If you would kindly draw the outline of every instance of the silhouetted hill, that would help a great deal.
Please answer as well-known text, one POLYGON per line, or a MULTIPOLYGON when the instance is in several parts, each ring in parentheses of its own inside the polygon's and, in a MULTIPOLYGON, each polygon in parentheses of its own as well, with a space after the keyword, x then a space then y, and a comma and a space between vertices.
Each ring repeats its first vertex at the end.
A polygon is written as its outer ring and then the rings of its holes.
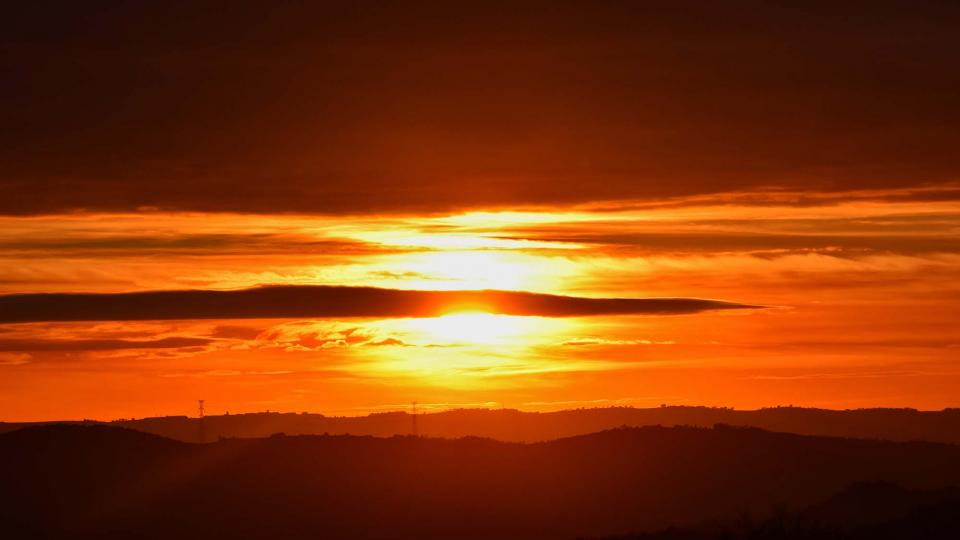
POLYGON ((807 508, 857 482, 892 482, 910 489, 934 489, 960 485, 960 446, 919 442, 905 443, 803 436, 720 426, 713 429, 652 427, 621 429, 536 444, 508 443, 476 438, 452 440, 407 437, 277 436, 260 439, 227 439, 204 445, 184 443, 124 429, 103 426, 59 425, 32 427, 0 435, 0 522, 12 538, 267 538, 570 539, 580 536, 598 537, 720 519, 744 513, 763 516, 778 508, 807 508))
POLYGON ((960 489, 955 487, 932 490, 908 490, 893 484, 881 482, 862 482, 853 485, 836 495, 801 512, 791 513, 782 512, 763 520, 752 520, 746 517, 720 522, 713 522, 685 528, 674 527, 659 531, 612 537, 605 540, 769 540, 773 539, 792 540, 912 540, 925 539, 952 540, 960 538, 960 489))
MULTIPOLYGON (((705 407, 663 407, 646 409, 615 407, 541 413, 510 410, 465 409, 418 415, 419 433, 430 436, 451 438, 467 436, 487 437, 505 441, 532 442, 591 433, 622 426, 679 425, 708 427, 718 424, 759 427, 767 430, 812 435, 880 439, 900 441, 922 440, 960 444, 960 408, 941 411, 919 411, 911 409, 882 409, 832 410, 783 407, 747 411, 705 407)), ((411 416, 403 412, 374 414, 360 417, 332 417, 316 414, 257 413, 206 417, 201 427, 199 419, 180 416, 118 421, 113 424, 189 442, 201 442, 201 432, 207 442, 222 437, 263 437, 279 432, 290 434, 348 434, 386 437, 411 433, 411 416)), ((0 424, 0 432, 22 427, 26 424, 0 424)))

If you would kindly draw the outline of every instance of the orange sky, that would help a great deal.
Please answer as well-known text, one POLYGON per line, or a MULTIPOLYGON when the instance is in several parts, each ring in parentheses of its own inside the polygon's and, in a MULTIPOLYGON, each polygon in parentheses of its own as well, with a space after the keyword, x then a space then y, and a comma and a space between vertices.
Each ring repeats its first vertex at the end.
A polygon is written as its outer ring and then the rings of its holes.
POLYGON ((952 187, 921 190, 865 191, 803 198, 781 191, 642 201, 600 203, 552 209, 534 207, 433 215, 332 217, 180 213, 82 214, 3 218, 0 230, 0 290, 3 294, 76 291, 105 293, 178 289, 238 289, 266 284, 320 284, 429 290, 504 289, 588 297, 691 297, 746 303, 764 308, 687 314, 566 317, 516 317, 481 313, 483 307, 438 318, 362 318, 43 322, 3 325, 0 335, 0 407, 6 419, 108 418, 191 412, 196 399, 206 398, 208 411, 301 410, 345 414, 400 408, 413 399, 426 408, 477 406, 547 409, 607 405, 710 404, 745 408, 782 404, 828 407, 906 406, 936 409, 954 405, 960 381, 956 364, 960 258, 957 254, 960 204, 910 200, 952 187))
POLYGON ((353 414, 404 407, 414 399, 430 410, 466 405, 544 409, 610 405, 702 404, 747 407, 787 404, 827 407, 957 407, 960 285, 960 134, 959 5, 955 2, 819 2, 579 1, 330 3, 233 1, 225 3, 21 3, 0 20, 0 420, 121 417, 192 413, 197 399, 206 399, 208 412, 274 410, 353 414), (506 290, 513 294, 404 292, 506 290))

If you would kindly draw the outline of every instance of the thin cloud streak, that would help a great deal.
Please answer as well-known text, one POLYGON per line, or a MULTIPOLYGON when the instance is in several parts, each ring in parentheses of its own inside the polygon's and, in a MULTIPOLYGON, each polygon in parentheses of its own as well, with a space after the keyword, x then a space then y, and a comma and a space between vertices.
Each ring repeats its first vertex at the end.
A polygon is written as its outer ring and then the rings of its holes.
POLYGON ((72 340, 45 340, 41 339, 33 340, 0 340, 0 352, 18 352, 22 351, 37 352, 64 352, 109 351, 149 349, 171 349, 189 347, 202 347, 213 343, 210 339, 186 337, 169 337, 155 340, 92 339, 72 340))
POLYGON ((611 315, 655 315, 688 314, 711 310, 750 309, 762 306, 695 298, 592 298, 494 290, 428 291, 388 289, 367 287, 313 286, 265 286, 249 289, 226 291, 197 290, 177 291, 157 291, 110 294, 58 293, 44 294, 20 294, 0 296, 0 323, 21 323, 57 321, 93 321, 288 318, 315 317, 370 318, 434 317, 454 312, 481 311, 506 315, 560 317, 611 315))

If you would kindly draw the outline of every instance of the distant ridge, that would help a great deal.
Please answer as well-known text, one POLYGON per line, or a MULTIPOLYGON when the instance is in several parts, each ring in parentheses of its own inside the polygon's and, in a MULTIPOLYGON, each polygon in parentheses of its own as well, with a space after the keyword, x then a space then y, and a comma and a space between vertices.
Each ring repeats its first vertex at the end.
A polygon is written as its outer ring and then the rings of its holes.
MULTIPOLYGON (((834 410, 791 407, 778 407, 755 410, 738 410, 710 407, 666 406, 654 408, 617 407, 581 409, 542 413, 503 409, 462 409, 419 415, 418 424, 420 434, 437 437, 481 436, 504 441, 533 442, 590 433, 621 426, 676 425, 710 427, 716 424, 757 427, 773 431, 802 434, 902 441, 919 440, 960 444, 960 409, 946 409, 942 411, 919 411, 912 409, 874 409, 834 410)), ((411 417, 402 411, 354 417, 336 417, 317 414, 273 413, 254 413, 204 417, 203 431, 208 442, 223 437, 262 437, 281 432, 288 434, 344 434, 386 436, 411 434, 411 417)), ((111 424, 188 442, 200 442, 198 419, 180 416, 115 421, 111 424)), ((0 424, 0 433, 31 424, 0 424)))
POLYGON ((953 487, 930 490, 911 490, 886 482, 858 482, 826 500, 796 512, 779 512, 767 518, 756 520, 741 518, 731 520, 710 522, 682 528, 672 527, 661 531, 631 534, 602 540, 915 540, 919 539, 940 540, 954 540, 960 537, 960 488, 953 487))
MULTIPOLYGON (((960 485, 960 446, 922 442, 902 443, 781 434, 750 428, 623 428, 536 444, 504 443, 481 438, 441 439, 411 437, 279 436, 257 439, 228 439, 205 445, 183 443, 113 426, 52 425, 31 427, 0 435, 0 522, 5 538, 296 539, 418 538, 422 540, 553 539, 608 536, 746 515, 764 517, 777 510, 811 508, 858 482, 891 483, 913 490, 943 489, 960 485)), ((857 509, 845 503, 818 509, 822 516, 837 508, 840 516, 858 516, 857 509)), ((867 489, 885 499, 890 490, 867 489)))

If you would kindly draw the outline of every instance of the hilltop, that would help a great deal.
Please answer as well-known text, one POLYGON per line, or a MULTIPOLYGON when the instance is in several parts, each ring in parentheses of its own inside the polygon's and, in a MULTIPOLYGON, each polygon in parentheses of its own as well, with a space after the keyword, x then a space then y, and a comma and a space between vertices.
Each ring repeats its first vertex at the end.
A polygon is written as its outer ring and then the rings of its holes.
POLYGON ((355 436, 281 436, 253 439, 226 439, 200 446, 111 426, 53 425, 30 427, 0 435, 0 519, 12 538, 297 538, 543 539, 609 536, 747 514, 764 517, 779 508, 798 509, 814 505, 858 482, 889 482, 908 489, 941 489, 960 485, 960 446, 924 442, 902 443, 773 433, 751 428, 642 427, 617 429, 534 444, 509 443, 477 438, 451 439, 355 436))
MULTIPOLYGON (((622 426, 676 425, 711 427, 716 424, 757 427, 772 431, 813 435, 879 439, 899 441, 921 440, 960 444, 960 408, 940 411, 919 411, 912 409, 878 409, 834 410, 791 407, 780 407, 750 410, 708 407, 666 406, 655 408, 614 407, 568 410, 556 412, 525 412, 509 409, 463 409, 418 415, 419 434, 449 438, 476 436, 516 442, 532 442, 586 434, 622 426)), ((404 411, 353 417, 325 416, 321 414, 261 413, 208 416, 202 419, 174 416, 114 421, 110 424, 188 442, 212 441, 222 437, 263 437, 280 432, 288 434, 349 434, 385 437, 411 434, 412 417, 404 411)), ((0 433, 30 424, 0 424, 0 433)))

